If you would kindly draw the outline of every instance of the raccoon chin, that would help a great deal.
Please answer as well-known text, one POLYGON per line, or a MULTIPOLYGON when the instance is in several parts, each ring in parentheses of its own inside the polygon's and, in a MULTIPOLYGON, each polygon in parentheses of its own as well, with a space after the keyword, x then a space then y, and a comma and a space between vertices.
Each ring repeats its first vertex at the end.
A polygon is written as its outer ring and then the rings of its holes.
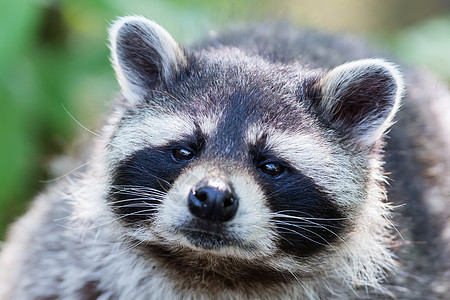
POLYGON ((219 235, 212 234, 208 232, 198 231, 184 231, 183 234, 186 239, 197 248, 202 248, 208 250, 218 250, 221 248, 229 246, 235 243, 231 240, 230 240, 219 235))
POLYGON ((242 239, 226 230, 221 224, 213 224, 205 222, 201 220, 192 220, 192 221, 180 227, 176 228, 176 232, 180 234, 188 241, 187 246, 195 246, 193 248, 197 250, 202 249, 204 250, 217 251, 221 250, 225 248, 234 247, 249 250, 255 248, 250 245, 246 245, 242 239))

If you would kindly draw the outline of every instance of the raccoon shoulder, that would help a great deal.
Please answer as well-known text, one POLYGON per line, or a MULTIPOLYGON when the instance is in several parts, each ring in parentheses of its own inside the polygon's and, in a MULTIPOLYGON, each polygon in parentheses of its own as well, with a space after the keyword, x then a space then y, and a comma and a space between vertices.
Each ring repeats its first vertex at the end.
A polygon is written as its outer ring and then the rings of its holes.
POLYGON ((450 266, 448 259, 450 255, 450 239, 448 234, 450 226, 450 131, 450 97, 448 86, 429 72, 405 67, 405 80, 407 84, 407 92, 395 125, 390 132, 386 152, 386 169, 389 173, 390 183, 388 187, 389 200, 396 206, 394 220, 401 236, 395 243, 400 262, 404 265, 402 276, 392 277, 394 282, 409 287, 409 298, 420 299, 433 295, 439 299, 445 299, 449 292, 450 266))

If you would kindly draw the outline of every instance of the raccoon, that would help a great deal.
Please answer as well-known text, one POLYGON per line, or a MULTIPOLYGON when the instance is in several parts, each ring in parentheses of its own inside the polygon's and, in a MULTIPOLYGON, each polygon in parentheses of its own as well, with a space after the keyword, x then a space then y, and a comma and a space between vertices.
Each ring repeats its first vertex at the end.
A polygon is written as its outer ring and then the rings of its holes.
MULTIPOLYGON (((445 250, 444 228, 428 221, 424 214, 445 220, 446 211, 431 208, 446 207, 447 177, 432 186, 433 175, 421 173, 435 162, 441 162, 441 172, 448 172, 446 159, 448 144, 438 131, 441 121, 431 118, 427 125, 434 135, 429 146, 441 146, 437 149, 424 149, 413 134, 424 132, 422 115, 430 113, 432 94, 420 85, 410 87, 403 111, 410 112, 413 117, 399 117, 399 124, 411 128, 392 133, 388 151, 384 154, 386 133, 393 123, 405 90, 404 81, 396 66, 380 58, 353 39, 293 28, 287 24, 265 24, 215 36, 191 48, 182 48, 161 26, 143 17, 131 16, 118 19, 110 28, 111 59, 121 91, 88 159, 86 168, 50 187, 35 200, 28 213, 12 226, 0 257, 0 299, 270 299, 397 298, 443 297, 446 293, 445 250), (419 228, 433 232, 420 241, 431 241, 440 254, 432 257, 415 245, 419 228), (395 216, 401 226, 420 214, 416 225, 394 230, 392 206, 405 203, 404 216, 395 216), (397 198, 388 200, 386 194, 387 173, 383 169, 383 157, 387 158, 393 180, 391 194, 397 198)), ((434 92, 441 104, 449 100, 447 89, 437 84, 434 92)))

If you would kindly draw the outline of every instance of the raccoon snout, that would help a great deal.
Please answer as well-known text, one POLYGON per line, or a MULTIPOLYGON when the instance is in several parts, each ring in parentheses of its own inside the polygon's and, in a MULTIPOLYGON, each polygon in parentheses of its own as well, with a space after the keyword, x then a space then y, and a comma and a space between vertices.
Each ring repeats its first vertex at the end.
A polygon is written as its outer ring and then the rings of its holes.
POLYGON ((188 206, 191 213, 197 217, 205 220, 223 222, 227 221, 233 218, 237 211, 238 205, 238 200, 231 185, 225 180, 219 177, 209 178, 201 180, 190 192, 188 198, 188 206))

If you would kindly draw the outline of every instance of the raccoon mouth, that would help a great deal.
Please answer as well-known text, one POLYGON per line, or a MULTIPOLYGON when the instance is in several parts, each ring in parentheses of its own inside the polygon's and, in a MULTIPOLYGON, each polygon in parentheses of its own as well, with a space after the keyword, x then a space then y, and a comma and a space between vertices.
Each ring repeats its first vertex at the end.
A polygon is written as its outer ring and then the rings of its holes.
POLYGON ((208 232, 200 230, 183 230, 183 234, 187 239, 191 243, 197 247, 202 248, 209 250, 217 250, 223 247, 231 245, 237 243, 222 235, 221 235, 208 232))
POLYGON ((224 228, 219 224, 212 224, 210 223, 206 224, 198 220, 186 224, 181 227, 179 227, 177 231, 181 233, 188 241, 196 247, 205 249, 210 250, 217 250, 224 247, 229 246, 238 246, 243 243, 241 241, 231 234, 224 228))

